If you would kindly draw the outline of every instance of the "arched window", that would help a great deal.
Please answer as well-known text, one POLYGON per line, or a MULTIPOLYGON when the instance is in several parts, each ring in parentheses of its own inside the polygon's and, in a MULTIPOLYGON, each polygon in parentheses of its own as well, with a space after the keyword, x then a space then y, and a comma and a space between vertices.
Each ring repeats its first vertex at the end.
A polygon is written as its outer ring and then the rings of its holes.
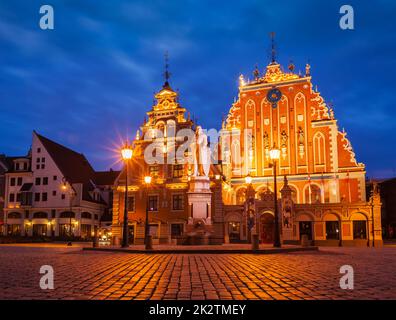
POLYGON ((292 199, 294 203, 298 203, 298 198, 297 189, 293 186, 289 184, 290 189, 291 187, 292 192, 291 197, 292 195, 292 199))
POLYGON ((232 153, 231 151, 232 163, 235 168, 241 164, 240 149, 240 143, 239 139, 233 139, 232 144, 232 153))
POLYGON ((324 165, 325 163, 325 140, 323 134, 319 132, 317 132, 314 136, 313 140, 314 152, 314 164, 317 165, 324 165))
POLYGON ((75 218, 75 214, 74 212, 66 211, 61 213, 60 214, 60 218, 75 218))
POLYGON ((92 219, 92 214, 88 212, 84 212, 81 214, 81 218, 88 219, 92 219))
POLYGON ((8 219, 21 219, 21 213, 17 212, 12 212, 8 214, 8 219))
POLYGON ((48 214, 45 212, 36 212, 33 214, 33 218, 40 219, 48 219, 48 214))
POLYGON ((321 203, 322 201, 321 189, 315 184, 309 184, 309 185, 305 187, 305 198, 304 196, 305 203, 321 203))
POLYGON ((176 124, 174 120, 168 120, 167 123, 167 128, 166 126, 167 132, 167 137, 175 137, 176 135, 176 124))

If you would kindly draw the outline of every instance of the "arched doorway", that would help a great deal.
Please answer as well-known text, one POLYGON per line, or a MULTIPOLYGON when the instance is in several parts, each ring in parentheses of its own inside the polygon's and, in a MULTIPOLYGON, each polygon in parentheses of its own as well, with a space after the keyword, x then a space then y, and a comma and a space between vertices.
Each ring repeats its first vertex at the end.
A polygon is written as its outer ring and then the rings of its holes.
POLYGON ((236 212, 230 212, 232 213, 228 213, 225 217, 225 230, 226 242, 233 243, 237 243, 241 241, 242 239, 242 217, 240 213, 236 212))
POLYGON ((274 238, 274 217, 271 213, 267 212, 264 212, 260 217, 260 239, 262 243, 272 243, 274 238))
POLYGON ((304 212, 297 215, 296 220, 298 224, 298 228, 299 240, 301 240, 304 234, 307 236, 308 240, 314 240, 313 237, 313 224, 314 218, 311 213, 304 212))
POLYGON ((368 239, 368 232, 367 232, 369 228, 368 223, 366 216, 363 213, 357 212, 353 214, 352 214, 351 218, 353 230, 353 239, 356 240, 364 240, 368 239))

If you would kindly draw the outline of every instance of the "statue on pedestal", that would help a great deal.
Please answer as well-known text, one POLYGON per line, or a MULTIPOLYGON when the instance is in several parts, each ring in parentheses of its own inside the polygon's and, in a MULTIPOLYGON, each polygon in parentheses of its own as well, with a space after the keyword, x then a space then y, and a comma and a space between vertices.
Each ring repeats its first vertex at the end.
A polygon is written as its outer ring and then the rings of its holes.
POLYGON ((208 141, 207 137, 200 126, 197 126, 195 134, 195 141, 193 144, 193 151, 194 171, 193 176, 196 177, 201 176, 208 177, 210 168, 210 149, 208 146, 208 141))

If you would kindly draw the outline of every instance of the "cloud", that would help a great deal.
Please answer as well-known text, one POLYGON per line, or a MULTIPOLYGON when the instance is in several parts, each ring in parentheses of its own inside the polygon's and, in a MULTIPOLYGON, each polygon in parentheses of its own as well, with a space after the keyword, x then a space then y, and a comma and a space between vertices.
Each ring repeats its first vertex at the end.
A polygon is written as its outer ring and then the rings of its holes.
POLYGON ((113 62, 114 62, 131 74, 131 77, 134 77, 138 83, 142 81, 146 83, 150 83, 152 74, 153 72, 152 68, 143 63, 138 62, 130 56, 119 50, 111 50, 110 55, 113 62))

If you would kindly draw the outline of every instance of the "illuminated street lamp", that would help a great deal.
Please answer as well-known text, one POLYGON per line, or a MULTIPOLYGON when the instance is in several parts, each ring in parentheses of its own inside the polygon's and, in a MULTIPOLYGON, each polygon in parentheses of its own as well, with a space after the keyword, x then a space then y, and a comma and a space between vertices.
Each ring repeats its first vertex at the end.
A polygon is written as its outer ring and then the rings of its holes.
POLYGON ((124 159, 125 167, 125 188, 124 209, 123 230, 122 248, 123 247, 124 248, 128 247, 128 164, 130 159, 132 158, 133 152, 132 148, 126 143, 124 147, 121 150, 121 154, 123 161, 124 159))
POLYGON ((276 170, 277 160, 279 159, 280 155, 280 150, 276 148, 274 143, 273 147, 270 151, 270 158, 272 161, 273 170, 274 178, 274 218, 275 228, 274 241, 273 246, 276 247, 281 247, 280 235, 279 224, 278 212, 277 197, 277 181, 276 170))
POLYGON ((152 177, 150 176, 145 176, 144 179, 144 183, 146 186, 146 196, 147 198, 146 203, 146 207, 145 226, 145 233, 144 237, 145 249, 152 249, 151 245, 151 241, 150 244, 148 240, 149 228, 148 214, 149 208, 148 189, 151 183, 152 179, 152 177))
MULTIPOLYGON (((72 206, 73 198, 75 194, 72 186, 70 182, 69 184, 70 187, 69 192, 69 216, 69 241, 67 244, 67 246, 72 246, 72 236, 73 238, 72 230, 73 226, 72 221, 72 206)), ((62 183, 61 187, 62 191, 66 192, 68 189, 67 180, 64 176, 62 179, 62 183)))
POLYGON ((249 185, 252 183, 252 177, 249 175, 248 174, 245 178, 245 183, 249 185))

